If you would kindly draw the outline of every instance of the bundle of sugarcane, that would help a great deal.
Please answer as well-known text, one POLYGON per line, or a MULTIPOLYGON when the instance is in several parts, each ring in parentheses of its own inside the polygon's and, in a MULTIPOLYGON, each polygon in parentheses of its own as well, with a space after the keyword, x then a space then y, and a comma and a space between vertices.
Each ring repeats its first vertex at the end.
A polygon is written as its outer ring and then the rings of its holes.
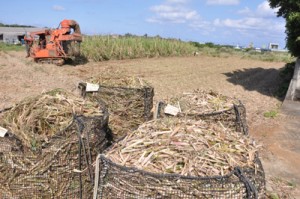
POLYGON ((51 137, 63 130, 71 124, 75 115, 94 116, 102 116, 103 114, 99 103, 97 103, 82 99, 60 89, 57 89, 35 97, 28 98, 15 105, 12 109, 8 111, 1 117, 0 126, 6 128, 21 140, 24 146, 26 146, 35 150, 39 147, 51 137))
POLYGON ((116 87, 132 88, 136 89, 141 88, 139 89, 146 87, 150 87, 149 83, 144 80, 143 79, 136 76, 128 76, 123 74, 125 73, 121 70, 114 70, 110 69, 103 71, 100 75, 94 76, 87 79, 87 83, 88 82, 101 85, 101 86, 116 87))
POLYGON ((174 173, 187 176, 207 176, 224 175, 230 173, 235 166, 244 167, 254 167, 254 159, 259 147, 252 139, 225 128, 221 123, 209 123, 202 120, 193 120, 173 119, 164 118, 164 119, 147 122, 141 126, 135 131, 127 135, 124 139, 117 143, 106 153, 106 157, 118 164, 128 167, 135 167, 149 172, 158 173, 174 173))
POLYGON ((1 118, 0 125, 9 130, 8 137, 2 138, 9 146, 0 147, 0 180, 1 184, 0 189, 9 195, 22 198, 79 198, 81 194, 86 198, 90 197, 93 186, 93 182, 92 163, 95 161, 96 155, 106 148, 108 142, 106 138, 106 129, 108 121, 108 113, 104 105, 79 98, 70 93, 57 89, 32 98, 25 99, 3 114, 1 118))
POLYGON ((246 118, 246 109, 244 105, 238 99, 226 96, 211 90, 199 90, 199 89, 189 93, 183 93, 181 96, 172 98, 168 100, 162 105, 158 106, 158 111, 159 115, 156 117, 164 117, 169 116, 167 109, 168 108, 167 104, 177 107, 176 112, 178 117, 187 117, 193 119, 200 119, 208 121, 209 120, 215 122, 221 121, 225 126, 231 128, 236 131, 248 134, 248 128, 246 118))
POLYGON ((131 76, 125 76, 119 71, 113 71, 109 70, 109 71, 102 73, 98 76, 94 76, 86 81, 89 82, 100 85, 99 92, 88 93, 87 92, 85 96, 90 100, 95 101, 103 101, 107 106, 110 114, 110 118, 109 125, 112 130, 115 139, 122 137, 128 132, 137 129, 139 125, 148 120, 152 118, 151 110, 153 106, 153 100, 154 92, 152 87, 146 82, 140 78, 131 76))
POLYGON ((184 93, 180 96, 175 98, 172 98, 166 102, 175 106, 179 106, 180 109, 183 114, 193 114, 197 115, 206 114, 210 114, 216 112, 220 112, 225 111, 229 109, 234 105, 232 104, 239 104, 239 101, 237 99, 226 96, 212 90, 203 90, 197 89, 192 92, 188 92, 184 93))

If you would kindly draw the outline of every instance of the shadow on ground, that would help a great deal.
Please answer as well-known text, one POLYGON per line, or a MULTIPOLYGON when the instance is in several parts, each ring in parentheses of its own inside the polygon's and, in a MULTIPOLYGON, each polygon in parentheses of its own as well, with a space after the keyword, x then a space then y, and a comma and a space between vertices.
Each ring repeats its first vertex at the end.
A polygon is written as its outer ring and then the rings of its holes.
POLYGON ((283 101, 285 95, 287 91, 290 81, 292 77, 291 69, 287 70, 287 66, 277 69, 271 68, 267 69, 259 67, 255 68, 246 69, 238 70, 232 72, 224 73, 228 78, 226 80, 233 84, 242 86, 245 89, 249 91, 256 91, 264 95, 275 97, 283 101))
POLYGON ((68 65, 74 66, 79 65, 84 65, 88 63, 88 59, 84 56, 82 55, 78 57, 76 57, 73 61, 72 59, 66 60, 65 64, 68 65))

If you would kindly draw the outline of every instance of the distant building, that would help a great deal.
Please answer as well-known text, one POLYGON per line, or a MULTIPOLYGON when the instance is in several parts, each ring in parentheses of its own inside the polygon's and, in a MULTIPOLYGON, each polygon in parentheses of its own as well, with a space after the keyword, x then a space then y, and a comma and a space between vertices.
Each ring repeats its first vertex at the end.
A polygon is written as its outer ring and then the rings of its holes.
POLYGON ((257 47, 255 49, 256 52, 262 52, 262 49, 257 47))
POLYGON ((116 39, 120 37, 120 35, 116 34, 111 34, 110 36, 114 39, 116 39))
POLYGON ((269 49, 272 50, 276 50, 274 51, 279 50, 279 44, 275 43, 269 43, 269 49))
POLYGON ((10 43, 11 44, 15 44, 22 43, 24 39, 24 37, 27 33, 28 32, 32 32, 36 31, 43 30, 43 28, 38 28, 20 27, 0 27, 0 42, 10 43))
POLYGON ((241 46, 237 45, 233 48, 238 50, 241 49, 241 46))

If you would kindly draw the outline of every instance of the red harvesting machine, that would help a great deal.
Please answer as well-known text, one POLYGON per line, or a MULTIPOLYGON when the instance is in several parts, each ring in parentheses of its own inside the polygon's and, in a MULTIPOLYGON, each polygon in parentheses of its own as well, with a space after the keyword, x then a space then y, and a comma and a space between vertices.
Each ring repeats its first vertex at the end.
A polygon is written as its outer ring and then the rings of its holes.
POLYGON ((27 53, 27 57, 32 57, 36 62, 45 63, 53 63, 60 66, 64 64, 67 59, 75 60, 75 58, 80 56, 80 44, 82 41, 82 37, 79 24, 73 20, 66 20, 66 19, 62 21, 61 20, 59 28, 55 29, 47 29, 39 31, 34 32, 30 32, 29 35, 24 37, 27 53))

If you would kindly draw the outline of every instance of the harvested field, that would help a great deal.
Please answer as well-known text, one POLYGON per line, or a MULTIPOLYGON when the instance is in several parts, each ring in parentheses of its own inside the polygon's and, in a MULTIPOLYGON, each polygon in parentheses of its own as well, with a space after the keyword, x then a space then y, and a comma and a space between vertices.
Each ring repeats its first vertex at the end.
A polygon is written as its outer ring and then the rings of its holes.
MULTIPOLYGON (((282 187, 278 189, 277 185, 282 183, 267 183, 268 189, 278 193, 284 193, 283 189, 290 184, 296 184, 298 188, 300 185, 300 177, 297 168, 300 168, 299 154, 289 153, 279 154, 280 149, 275 143, 281 140, 274 135, 279 127, 284 125, 286 120, 296 120, 299 118, 285 118, 278 113, 275 119, 265 117, 263 113, 273 111, 278 111, 281 101, 274 97, 275 93, 279 85, 279 71, 286 63, 274 62, 265 62, 234 57, 209 57, 205 56, 162 58, 127 60, 103 62, 98 63, 90 62, 84 65, 73 66, 67 65, 60 67, 53 65, 42 65, 34 63, 25 57, 25 52, 0 52, 0 83, 1 87, 0 92, 0 110, 10 106, 26 97, 56 88, 63 88, 78 95, 77 86, 79 82, 94 75, 101 73, 109 68, 113 70, 122 70, 122 73, 129 75, 136 75, 140 76, 152 85, 155 89, 155 101, 163 99, 168 99, 180 95, 184 92, 190 92, 196 89, 212 89, 231 97, 235 97, 241 100, 247 108, 247 115, 250 132, 255 138, 263 143, 265 147, 262 154, 262 160, 266 173, 267 180, 271 181, 276 177, 287 183, 282 187), (273 170, 274 166, 277 170, 273 170)), ((293 186, 289 186, 288 192, 292 199, 295 189, 293 186)))

